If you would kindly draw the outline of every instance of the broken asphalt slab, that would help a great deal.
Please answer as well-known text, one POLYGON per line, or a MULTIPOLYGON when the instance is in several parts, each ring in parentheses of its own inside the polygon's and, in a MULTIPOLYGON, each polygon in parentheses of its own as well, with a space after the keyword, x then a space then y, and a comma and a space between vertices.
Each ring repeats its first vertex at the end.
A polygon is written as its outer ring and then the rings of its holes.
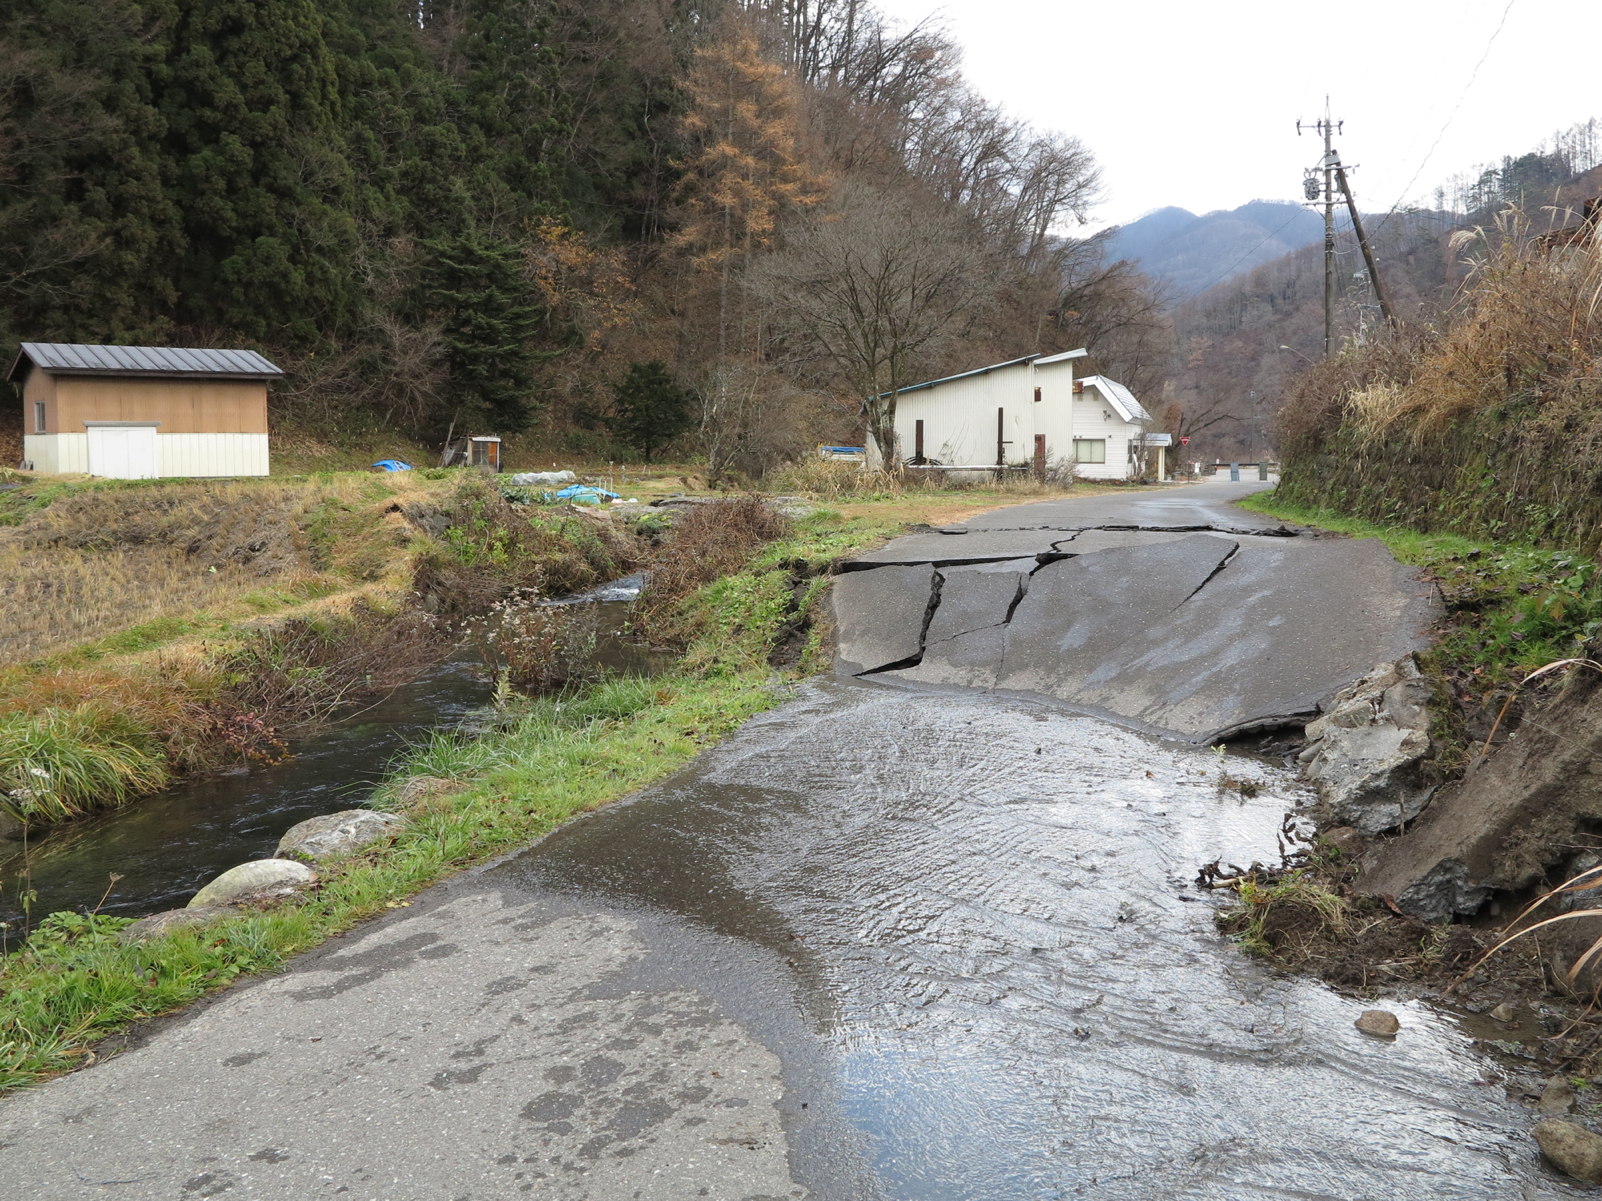
POLYGON ((883 682, 975 688, 1044 696, 1190 740, 1211 741, 1255 730, 1302 724, 1340 688, 1374 666, 1419 648, 1438 608, 1434 588, 1397 563, 1378 541, 1308 537, 1225 503, 1229 489, 1203 484, 1182 494, 1156 493, 1025 506, 976 517, 967 535, 917 534, 891 543, 842 576, 834 599, 842 674, 866 675, 883 682), (891 595, 919 568, 904 565, 922 553, 932 577, 923 599, 891 595), (910 625, 893 634, 887 627, 903 612, 917 612, 921 632, 914 648, 910 625), (892 646, 896 656, 875 658, 878 646, 892 646))

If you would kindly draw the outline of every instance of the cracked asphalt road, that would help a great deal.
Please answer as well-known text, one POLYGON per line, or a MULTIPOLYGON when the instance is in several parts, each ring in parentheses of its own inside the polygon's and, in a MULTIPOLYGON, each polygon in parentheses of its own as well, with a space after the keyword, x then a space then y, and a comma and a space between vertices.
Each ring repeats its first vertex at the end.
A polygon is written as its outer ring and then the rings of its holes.
POLYGON ((1168 491, 1046 502, 988 514, 944 531, 909 535, 863 557, 836 584, 832 598, 840 646, 838 671, 875 680, 1045 696, 1149 730, 1209 743, 1245 732, 1303 724, 1334 692, 1375 665, 1420 648, 1439 607, 1434 587, 1395 561, 1378 541, 1308 536, 1228 503, 1267 485, 1209 482, 1168 491))

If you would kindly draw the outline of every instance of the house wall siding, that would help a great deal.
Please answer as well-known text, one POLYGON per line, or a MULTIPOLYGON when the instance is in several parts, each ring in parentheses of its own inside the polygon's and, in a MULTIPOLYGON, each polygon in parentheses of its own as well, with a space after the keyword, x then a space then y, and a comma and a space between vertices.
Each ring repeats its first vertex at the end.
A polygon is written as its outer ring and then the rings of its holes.
POLYGON ((1073 359, 1039 366, 1033 363, 1018 364, 971 376, 949 380, 899 397, 895 424, 901 457, 912 457, 916 447, 916 421, 924 421, 924 455, 947 465, 990 465, 996 462, 996 410, 1005 412, 1006 463, 1031 463, 1036 435, 1045 435, 1048 461, 1053 464, 1074 463, 1080 477, 1094 479, 1127 479, 1132 473, 1129 455, 1131 440, 1142 432, 1140 423, 1126 421, 1093 384, 1074 393, 1073 359), (1104 463, 1076 463, 1075 440, 1096 439, 1106 442, 1104 463), (1041 400, 1033 400, 1038 387, 1041 400))
POLYGON ((34 471, 47 474, 88 473, 87 433, 59 434, 24 434, 24 458, 33 465, 34 471))
MULTIPOLYGON (((77 432, 86 421, 158 422, 160 434, 267 434, 267 388, 265 382, 228 380, 141 379, 61 376, 54 379, 54 395, 47 404, 48 433, 77 432)), ((30 372, 25 391, 47 374, 37 369, 30 372)))
POLYGON ((948 465, 990 465, 996 462, 996 409, 1004 410, 1005 460, 1012 464, 1032 462, 1035 434, 1046 435, 1048 459, 1054 462, 1072 458, 1073 384, 1072 361, 1036 367, 1032 364, 1019 364, 901 395, 898 401, 896 428, 901 455, 908 458, 914 453, 916 420, 925 421, 925 455, 948 465), (1035 389, 1040 388, 1041 401, 1034 400, 1035 389))
POLYGON ((987 465, 996 462, 996 409, 1006 410, 1007 438, 1014 443, 1006 448, 1009 458, 1018 454, 1018 440, 1026 431, 1032 438, 1032 419, 1027 410, 1033 405, 1033 385, 1028 364, 1018 364, 985 374, 952 381, 898 397, 895 426, 901 455, 909 458, 915 451, 915 421, 925 421, 924 454, 947 465, 987 465))
MULTIPOLYGON (((263 476, 269 474, 269 447, 267 434, 166 434, 158 431, 156 439, 157 473, 162 478, 180 477, 263 476)), ((35 471, 47 474, 87 474, 88 468, 88 433, 24 435, 24 458, 31 462, 35 471)))
POLYGON ((1124 421, 1094 388, 1090 386, 1073 401, 1074 439, 1102 439, 1106 441, 1105 463, 1076 463, 1078 476, 1089 479, 1124 479, 1130 476, 1129 447, 1131 434, 1138 432, 1138 428, 1124 421))
POLYGON ((157 437, 158 472, 163 477, 264 476, 269 474, 269 447, 267 433, 201 433, 169 434, 162 432, 157 437))

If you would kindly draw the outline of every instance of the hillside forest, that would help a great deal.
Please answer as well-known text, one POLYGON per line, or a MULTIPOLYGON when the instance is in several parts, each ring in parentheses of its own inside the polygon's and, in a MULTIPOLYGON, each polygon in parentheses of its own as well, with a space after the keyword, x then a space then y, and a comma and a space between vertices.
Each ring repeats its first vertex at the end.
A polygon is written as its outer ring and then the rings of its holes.
MULTIPOLYGON (((887 428, 859 399, 980 363, 1088 346, 1086 369, 1127 382, 1172 433, 1195 435, 1194 458, 1271 454, 1271 412, 1304 358, 1317 358, 1322 271, 1317 245, 1262 263, 1223 240, 1210 262, 1193 262, 1183 295, 1148 277, 1113 235, 1079 236, 1100 182, 1092 153, 1069 133, 1036 129, 1003 113, 963 81, 958 49, 934 21, 907 28, 857 0, 32 0, 11 4, 0 34, 0 354, 24 340, 256 347, 289 372, 272 394, 273 427, 331 437, 387 429, 435 446, 451 432, 518 434, 555 454, 641 456, 672 451, 706 458, 713 473, 756 475, 820 441, 857 442, 887 428)), ((1457 270, 1447 237, 1510 202, 1536 203, 1599 159, 1594 121, 1554 137, 1550 145, 1442 186, 1434 210, 1391 213, 1373 222, 1385 272, 1411 318, 1431 321, 1448 308, 1457 270)), ((1349 232, 1341 233, 1343 335, 1360 341, 1373 325, 1349 232)))
POLYGON ((978 362, 1091 345, 1096 368, 1143 385, 1158 382, 1165 336, 1142 280, 1124 264, 1104 264, 1094 243, 1066 237, 1096 200, 1097 165, 1076 139, 1011 120, 964 84, 955 47, 934 24, 898 28, 863 0, 35 0, 11 6, 0 45, 0 340, 255 346, 290 372, 274 396, 274 423, 333 430, 379 425, 436 441, 448 431, 530 433, 552 449, 602 453, 640 424, 611 422, 619 390, 658 380, 667 411, 688 396, 696 410, 650 438, 690 425, 715 461, 751 473, 818 440, 862 436, 858 398, 978 362))
MULTIPOLYGON (((1251 460, 1284 452, 1287 425, 1296 426, 1297 414, 1279 412, 1298 395, 1299 379, 1323 357, 1323 253, 1321 219, 1313 216, 1316 239, 1266 261, 1251 261, 1252 252, 1287 226, 1306 231, 1310 212, 1287 205, 1256 202, 1228 214, 1215 214, 1188 238, 1191 247, 1216 239, 1212 260, 1179 259, 1177 279, 1211 276, 1212 285, 1175 296, 1164 308, 1171 322, 1173 359, 1163 403, 1152 411, 1165 414, 1171 430, 1197 433, 1205 457, 1251 460)), ((1398 206, 1363 218, 1393 308, 1410 344, 1442 336, 1475 314, 1485 273, 1505 242, 1530 243, 1553 231, 1578 224, 1586 202, 1602 193, 1602 129, 1594 118, 1559 132, 1536 150, 1461 174, 1435 189, 1433 208, 1398 206)), ((1343 212, 1337 216, 1335 351, 1362 356, 1388 337, 1355 234, 1343 212)), ((1155 277, 1167 276, 1165 265, 1149 258, 1147 268, 1155 277)), ((1353 178, 1362 204, 1360 171, 1353 178)))

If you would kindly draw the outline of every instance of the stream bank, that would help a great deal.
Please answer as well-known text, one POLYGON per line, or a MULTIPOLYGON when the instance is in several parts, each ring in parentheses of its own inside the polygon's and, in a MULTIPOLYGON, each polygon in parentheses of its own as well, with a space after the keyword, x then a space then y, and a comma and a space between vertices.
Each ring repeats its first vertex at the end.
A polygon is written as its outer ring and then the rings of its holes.
MULTIPOLYGON (((244 908, 207 927, 186 929, 124 945, 116 936, 124 918, 49 918, 39 924, 27 950, 0 965, 0 1090, 77 1066, 95 1042, 141 1018, 168 1012, 239 977, 268 969, 379 912, 406 905, 411 894, 453 872, 529 841, 571 817, 659 779, 735 729, 749 716, 778 702, 796 670, 792 653, 775 654, 779 641, 818 639, 812 607, 830 563, 886 536, 887 523, 819 514, 764 549, 749 552, 745 565, 682 598, 690 611, 683 667, 652 678, 622 678, 551 697, 512 701, 476 736, 435 732, 370 799, 377 808, 394 808, 410 795, 407 780, 422 779, 405 828, 382 845, 319 868, 316 886, 276 908, 244 908)), ((349 808, 346 800, 319 808, 349 808)))

